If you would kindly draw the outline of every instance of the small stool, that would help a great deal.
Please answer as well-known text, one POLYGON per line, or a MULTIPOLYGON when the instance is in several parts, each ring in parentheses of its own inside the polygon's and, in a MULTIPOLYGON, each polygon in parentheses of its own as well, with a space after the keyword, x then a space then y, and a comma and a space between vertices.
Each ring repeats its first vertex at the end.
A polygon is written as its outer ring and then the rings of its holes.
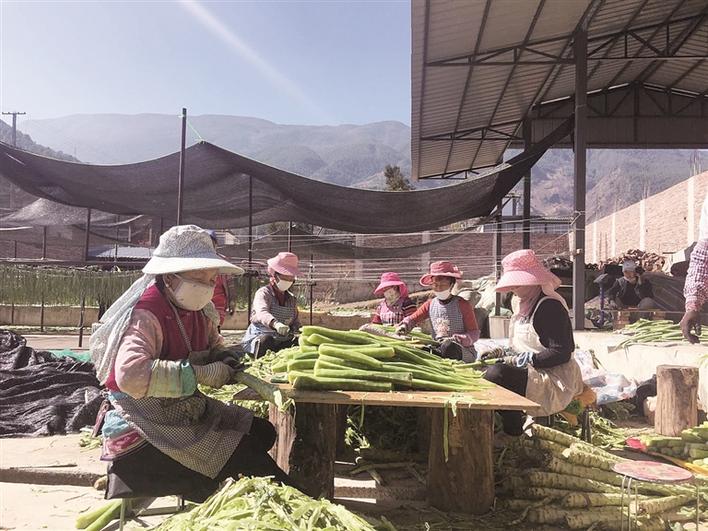
POLYGON ((185 504, 183 496, 177 495, 177 505, 173 507, 156 508, 150 509, 149 507, 156 498, 122 498, 121 502, 119 524, 119 531, 123 531, 126 522, 135 516, 153 516, 173 514, 184 510, 185 504), (132 506, 140 500, 147 500, 145 507, 136 511, 132 506))
POLYGON ((632 486, 634 485, 635 512, 634 523, 636 528, 638 506, 638 490, 634 482, 638 481, 659 484, 673 484, 687 482, 693 480, 696 491, 696 530, 700 529, 699 496, 699 486, 694 474, 682 468, 664 463, 651 461, 629 461, 613 464, 613 471, 623 476, 621 502, 620 500, 621 531, 624 531, 625 515, 624 497, 627 493, 627 511, 626 515, 627 529, 631 531, 632 527, 631 500, 632 486))

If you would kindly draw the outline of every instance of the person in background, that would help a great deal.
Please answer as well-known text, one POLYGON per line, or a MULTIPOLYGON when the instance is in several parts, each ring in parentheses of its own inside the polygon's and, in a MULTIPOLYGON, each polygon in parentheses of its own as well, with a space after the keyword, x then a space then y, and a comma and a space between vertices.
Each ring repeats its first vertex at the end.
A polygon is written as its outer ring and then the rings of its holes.
POLYGON ((296 298, 289 290, 300 273, 298 267, 298 257, 290 252, 281 252, 275 257, 268 259, 267 264, 270 277, 268 285, 262 287, 255 292, 249 326, 242 341, 243 347, 256 357, 262 356, 267 350, 278 351, 296 344, 295 334, 299 332, 300 326, 296 298))
POLYGON ((616 309, 636 308, 641 309, 653 309, 658 307, 653 297, 653 289, 649 280, 641 278, 643 271, 638 269, 636 263, 631 260, 625 260, 622 265, 622 270, 623 276, 617 280, 608 291, 606 295, 616 309))
MULTIPOLYGON (((561 284, 560 279, 544 267, 532 250, 519 250, 508 255, 502 261, 503 273, 496 287, 497 292, 513 292, 512 306, 514 311, 509 328, 509 352, 500 350, 486 358, 498 357, 498 363, 486 368, 485 378, 541 405, 547 415, 563 411, 574 398, 583 391, 582 372, 572 356, 575 348, 570 318, 565 300, 555 291, 561 284)), ((523 433, 524 415, 519 411, 500 411, 506 435, 518 436, 523 433)))
POLYGON ((701 319, 700 312, 702 307, 708 300, 708 195, 706 195, 701 212, 699 239, 691 253, 688 271, 684 285, 685 313, 680 322, 680 326, 684 336, 690 343, 697 344, 701 333, 701 319))
POLYGON ((374 291, 375 295, 384 297, 377 308, 371 320, 372 324, 396 325, 400 323, 404 318, 414 313, 416 309, 416 305, 408 295, 408 289, 406 285, 395 272, 386 272, 381 275, 380 283, 374 291))
POLYGON ((472 361, 476 358, 473 346, 479 337, 480 333, 473 309, 467 301, 450 293, 452 289, 458 279, 462 278, 462 274, 455 264, 447 261, 439 261, 431 264, 429 273, 421 277, 420 284, 426 287, 432 287, 435 297, 427 301, 412 314, 404 318, 396 329, 399 334, 407 333, 411 328, 425 319, 430 318, 434 339, 440 342, 439 352, 442 357, 468 361, 472 361))
POLYGON ((206 231, 194 225, 174 226, 164 233, 139 279, 109 308, 90 340, 91 354, 99 381, 107 387, 108 399, 100 419, 104 441, 101 459, 110 461, 106 498, 143 497, 160 488, 162 495, 179 494, 196 501, 202 501, 215 491, 221 481, 241 475, 274 476, 278 482, 293 484, 268 454, 277 434, 268 420, 254 417, 250 410, 210 398, 201 393, 197 384, 218 388, 229 382, 242 367, 238 354, 226 350, 223 338, 217 331, 218 317, 211 301, 218 273, 243 274, 243 270, 218 257, 206 231))
MULTIPOLYGON (((230 302, 231 303, 227 276, 222 274, 219 274, 216 279, 214 294, 212 301, 219 316, 219 331, 224 322, 227 312, 231 314, 233 313, 230 302)), ((215 251, 218 243, 217 239, 216 232, 212 230, 208 231, 214 246, 215 251)))

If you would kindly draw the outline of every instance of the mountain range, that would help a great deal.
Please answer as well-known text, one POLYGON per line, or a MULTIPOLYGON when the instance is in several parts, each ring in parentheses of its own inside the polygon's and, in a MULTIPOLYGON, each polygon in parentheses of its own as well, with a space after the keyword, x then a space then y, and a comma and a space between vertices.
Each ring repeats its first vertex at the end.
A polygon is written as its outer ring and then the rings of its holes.
MULTIPOLYGON (((384 190, 383 168, 388 164, 400 166, 405 176, 410 174, 410 128, 401 122, 387 121, 359 125, 317 126, 280 124, 257 118, 220 115, 203 115, 188 117, 187 143, 205 140, 261 162, 308 177, 341 185, 384 190)), ((19 127, 26 135, 18 134, 18 146, 50 156, 67 157, 95 164, 120 164, 151 159, 177 151, 180 143, 180 118, 176 115, 146 114, 132 115, 110 114, 82 114, 42 120, 24 120, 19 127)), ((689 150, 590 150, 588 157, 588 219, 600 217, 639 200, 646 194, 654 194, 687 178, 694 172, 695 153, 689 150)), ((532 209, 535 213, 551 216, 566 216, 571 213, 573 201, 573 156, 571 150, 548 151, 532 171, 532 209)), ((414 183, 418 190, 450 183, 437 180, 414 183)), ((0 141, 6 138, 7 126, 0 128, 0 141)), ((703 159, 708 161, 708 152, 703 151, 703 159)))

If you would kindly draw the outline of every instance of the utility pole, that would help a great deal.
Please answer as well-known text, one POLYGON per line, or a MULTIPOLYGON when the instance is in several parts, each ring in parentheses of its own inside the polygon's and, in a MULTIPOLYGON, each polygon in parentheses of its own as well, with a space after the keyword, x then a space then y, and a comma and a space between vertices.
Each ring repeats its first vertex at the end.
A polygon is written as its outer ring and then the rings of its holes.
MULTIPOLYGON (((2 115, 12 115, 12 143, 13 147, 16 147, 16 139, 17 125, 16 127, 17 119, 17 115, 24 115, 27 113, 25 112, 12 111, 14 112, 2 112, 2 115)), ((11 182, 9 192, 9 207, 14 210, 14 193, 15 185, 11 182)))
POLYGON ((13 147, 16 147, 16 130, 17 130, 16 126, 17 116, 20 115, 26 115, 26 112, 20 112, 14 111, 12 112, 2 112, 2 115, 12 115, 12 143, 13 147))

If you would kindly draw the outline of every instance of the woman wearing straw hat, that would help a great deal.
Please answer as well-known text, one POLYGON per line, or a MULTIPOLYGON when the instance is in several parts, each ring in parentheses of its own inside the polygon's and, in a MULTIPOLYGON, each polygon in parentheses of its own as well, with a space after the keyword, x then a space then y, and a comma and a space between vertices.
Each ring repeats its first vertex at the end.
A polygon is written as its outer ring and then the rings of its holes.
POLYGON ((289 290, 300 273, 298 267, 298 257, 290 252, 281 252, 276 256, 267 260, 270 279, 269 284, 257 290, 254 297, 249 326, 242 341, 244 348, 256 357, 263 355, 267 350, 276 351, 295 345, 295 335, 300 328, 296 298, 289 290))
POLYGON ((480 333, 472 306, 465 300, 458 296, 450 294, 452 289, 458 279, 462 278, 462 273, 453 263, 446 261, 439 261, 431 264, 429 273, 421 277, 420 284, 427 287, 432 287, 435 297, 427 301, 411 315, 403 319, 396 331, 400 333, 405 333, 417 323, 429 318, 432 326, 433 338, 440 342, 439 352, 442 357, 473 361, 475 356, 473 346, 480 333))
MULTIPOLYGON (((580 369, 573 357, 574 345, 572 328, 565 300, 555 291, 560 284, 560 280, 542 265, 533 250, 519 250, 508 255, 502 261, 503 273, 496 287, 497 292, 512 292, 515 296, 512 300, 514 311, 509 330, 510 351, 501 356, 497 364, 487 368, 485 378, 541 405, 547 416, 564 410, 576 395, 583 391, 583 383, 580 369)), ((520 435, 523 431, 524 415, 517 411, 500 411, 507 435, 520 435)))
POLYGON ((155 495, 181 494, 190 499, 203 500, 215 490, 219 481, 239 474, 273 476, 279 481, 290 482, 288 477, 267 454, 275 439, 275 430, 266 420, 254 417, 248 409, 225 404, 201 394, 196 384, 218 388, 230 381, 240 366, 239 356, 226 350, 218 330, 218 316, 211 301, 218 273, 242 274, 243 270, 217 256, 208 232, 193 225, 173 227, 163 234, 141 277, 108 309, 90 340, 91 352, 99 380, 105 385, 112 408, 102 416, 104 443, 102 459, 110 461, 107 498, 155 495))
POLYGON ((396 325, 400 323, 402 319, 414 313, 416 309, 416 305, 408 295, 408 289, 406 285, 395 272, 386 272, 381 275, 380 283, 374 291, 375 295, 384 297, 377 308, 371 320, 372 324, 396 325))

